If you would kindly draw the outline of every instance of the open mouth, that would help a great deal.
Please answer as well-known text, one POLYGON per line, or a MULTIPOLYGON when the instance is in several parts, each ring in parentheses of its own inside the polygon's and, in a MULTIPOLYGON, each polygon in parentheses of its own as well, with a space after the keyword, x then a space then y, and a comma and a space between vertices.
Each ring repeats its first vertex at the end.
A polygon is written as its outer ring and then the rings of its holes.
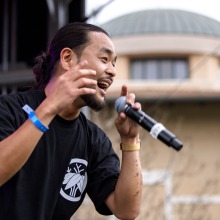
POLYGON ((97 84, 99 88, 105 91, 109 88, 112 83, 112 80, 110 79, 101 79, 99 80, 98 80, 97 84))

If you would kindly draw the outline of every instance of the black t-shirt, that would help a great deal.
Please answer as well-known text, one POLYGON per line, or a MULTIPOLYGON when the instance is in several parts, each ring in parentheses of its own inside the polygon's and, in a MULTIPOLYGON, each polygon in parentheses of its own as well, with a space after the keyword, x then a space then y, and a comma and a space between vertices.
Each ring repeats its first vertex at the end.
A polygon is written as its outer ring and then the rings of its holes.
MULTIPOLYGON (((19 172, 14 175, 10 180, 0 187, 0 220, 64 220, 69 219, 79 207, 87 193, 93 202, 97 210, 100 214, 107 215, 112 214, 104 202, 107 197, 114 189, 119 173, 119 159, 113 150, 112 145, 109 139, 102 130, 80 113, 77 119, 70 121, 65 120, 57 115, 49 125, 49 130, 44 133, 28 160, 19 172)), ((21 109, 27 103, 34 111, 45 98, 45 93, 42 91, 34 91, 30 91, 2 96, 0 96, 0 141, 10 135, 22 125, 29 116, 21 109)))

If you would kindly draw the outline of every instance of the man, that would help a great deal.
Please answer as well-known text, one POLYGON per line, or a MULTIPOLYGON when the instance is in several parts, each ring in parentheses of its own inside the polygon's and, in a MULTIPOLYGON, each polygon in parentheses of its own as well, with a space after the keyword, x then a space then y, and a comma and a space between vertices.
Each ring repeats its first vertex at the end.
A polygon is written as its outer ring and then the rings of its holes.
MULTIPOLYGON (((115 124, 121 138, 122 162, 120 170, 119 158, 115 153, 109 139, 103 131, 85 117, 81 111, 81 107, 88 106, 98 112, 104 107, 106 91, 112 83, 115 76, 116 53, 114 46, 107 33, 102 29, 94 25, 83 23, 70 23, 60 29, 54 37, 47 51, 36 58, 36 64, 33 69, 36 80, 35 88, 24 92, 1 96, 0 101, 0 195, 0 220, 65 220, 70 218, 81 204, 86 194, 90 197, 99 213, 105 215, 113 214, 120 219, 135 219, 139 213, 142 191, 142 185, 141 168, 139 156, 140 143, 139 138, 139 126, 128 118, 121 112, 115 120, 115 124)), ((135 102, 135 95, 129 92, 125 84, 121 90, 121 96, 126 96, 126 102, 133 105, 134 109, 140 109, 140 103, 135 102)))

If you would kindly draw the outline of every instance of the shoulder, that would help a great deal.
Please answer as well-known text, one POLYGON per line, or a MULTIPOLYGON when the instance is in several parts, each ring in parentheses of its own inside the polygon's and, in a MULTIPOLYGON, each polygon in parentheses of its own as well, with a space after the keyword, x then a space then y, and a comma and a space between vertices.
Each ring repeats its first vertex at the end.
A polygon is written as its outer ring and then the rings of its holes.
POLYGON ((0 95, 0 105, 5 107, 7 106, 13 109, 20 108, 25 104, 39 105, 43 100, 45 98, 45 94, 44 91, 40 90, 36 91, 37 90, 28 90, 30 91, 20 92, 4 95, 0 95))
POLYGON ((19 121, 19 123, 26 119, 27 115, 26 114, 23 110, 22 107, 26 104, 27 104, 33 109, 35 109, 41 103, 44 98, 44 92, 40 91, 35 91, 29 90, 31 91, 20 92, 4 95, 0 95, 0 110, 1 118, 9 119, 19 121))

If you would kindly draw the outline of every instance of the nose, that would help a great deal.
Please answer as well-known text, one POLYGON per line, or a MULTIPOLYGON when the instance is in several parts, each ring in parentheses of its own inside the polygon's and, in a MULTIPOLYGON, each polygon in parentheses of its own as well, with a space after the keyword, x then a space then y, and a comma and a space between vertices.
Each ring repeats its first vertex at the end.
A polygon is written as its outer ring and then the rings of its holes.
POLYGON ((114 77, 116 76, 116 71, 115 67, 111 64, 110 63, 106 69, 106 72, 109 76, 114 77))

